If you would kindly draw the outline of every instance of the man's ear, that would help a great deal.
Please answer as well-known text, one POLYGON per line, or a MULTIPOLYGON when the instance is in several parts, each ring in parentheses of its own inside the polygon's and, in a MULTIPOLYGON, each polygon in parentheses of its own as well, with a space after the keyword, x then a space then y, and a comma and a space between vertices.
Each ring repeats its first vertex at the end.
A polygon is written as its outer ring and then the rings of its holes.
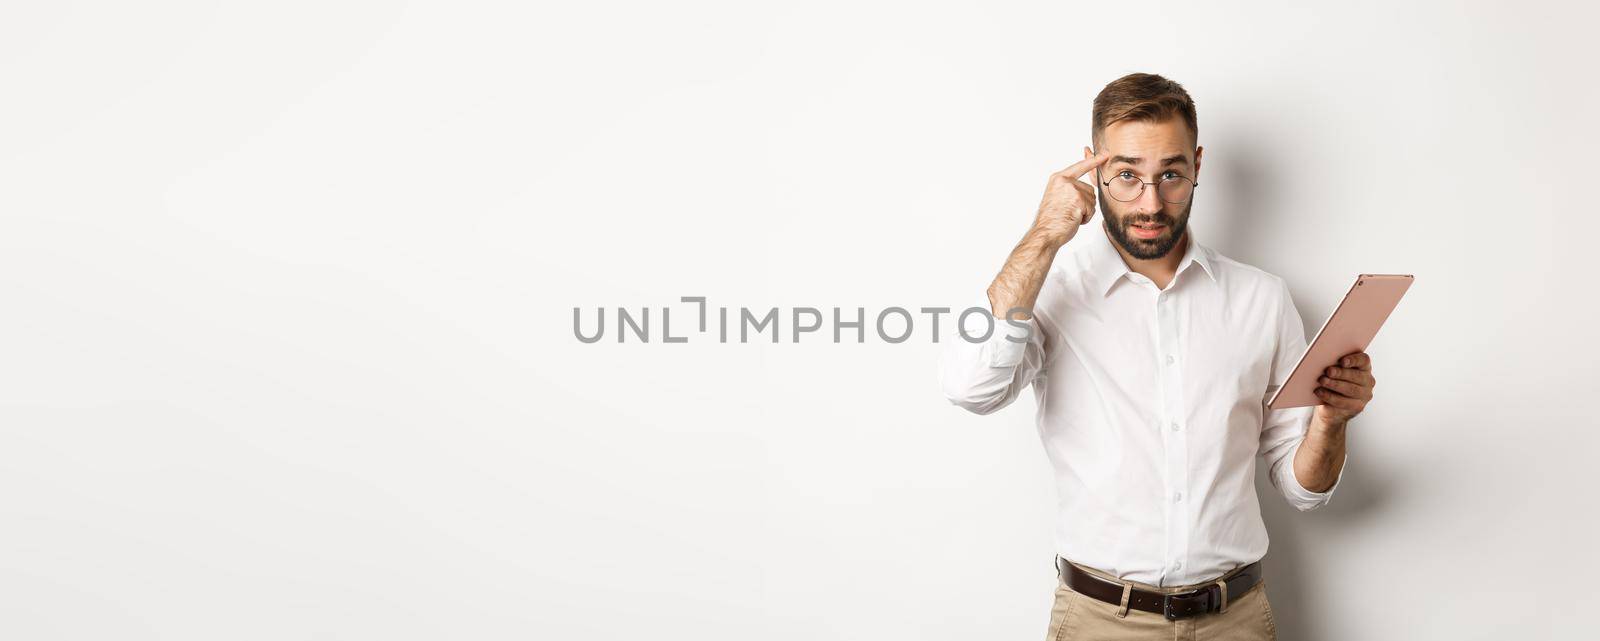
POLYGON ((1088 159, 1093 157, 1094 153, 1091 147, 1085 145, 1084 150, 1084 159, 1088 159))
POLYGON ((1194 180, 1197 184, 1201 167, 1202 161, 1203 147, 1197 146, 1195 150, 1194 171, 1195 173, 1194 180))

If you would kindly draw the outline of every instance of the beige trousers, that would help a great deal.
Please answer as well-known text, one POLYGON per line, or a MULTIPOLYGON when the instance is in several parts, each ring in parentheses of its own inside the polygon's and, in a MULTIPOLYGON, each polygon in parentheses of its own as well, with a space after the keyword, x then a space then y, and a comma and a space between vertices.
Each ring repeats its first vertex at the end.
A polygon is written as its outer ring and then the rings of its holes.
MULTIPOLYGON (((1124 616, 1118 616, 1119 606, 1077 593, 1067 586, 1063 576, 1059 575, 1046 641, 1084 640, 1107 641, 1247 641, 1276 640, 1276 628, 1264 580, 1241 595, 1230 595, 1225 613, 1205 613, 1173 621, 1167 620, 1164 615, 1129 608, 1124 616)), ((1161 588, 1134 581, 1133 587, 1165 593, 1175 593, 1202 587, 1206 584, 1161 588)), ((1125 582, 1096 568, 1073 564, 1095 576, 1119 583, 1125 582)), ((1071 563, 1063 558, 1058 563, 1071 563)))

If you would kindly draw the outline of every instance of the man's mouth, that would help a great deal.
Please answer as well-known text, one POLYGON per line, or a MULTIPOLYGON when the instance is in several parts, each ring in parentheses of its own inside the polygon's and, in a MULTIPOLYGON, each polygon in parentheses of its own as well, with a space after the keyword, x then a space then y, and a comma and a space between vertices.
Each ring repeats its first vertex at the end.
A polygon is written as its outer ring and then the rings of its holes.
POLYGON ((1137 223, 1130 226, 1130 231, 1135 238, 1146 239, 1153 239, 1158 237, 1166 230, 1166 225, 1158 223, 1137 223))

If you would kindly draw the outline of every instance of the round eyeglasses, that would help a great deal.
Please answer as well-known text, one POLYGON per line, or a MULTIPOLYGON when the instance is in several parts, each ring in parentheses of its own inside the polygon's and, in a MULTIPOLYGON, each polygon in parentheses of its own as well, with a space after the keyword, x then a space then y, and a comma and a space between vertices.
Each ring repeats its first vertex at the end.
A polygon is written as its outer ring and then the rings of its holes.
POLYGON ((1107 193, 1114 199, 1121 202, 1131 202, 1138 199, 1142 194, 1146 185, 1156 185, 1158 198, 1169 204, 1182 204, 1188 202, 1198 184, 1186 177, 1169 171, 1158 182, 1144 182, 1127 170, 1123 170, 1109 180, 1100 183, 1107 188, 1107 193))

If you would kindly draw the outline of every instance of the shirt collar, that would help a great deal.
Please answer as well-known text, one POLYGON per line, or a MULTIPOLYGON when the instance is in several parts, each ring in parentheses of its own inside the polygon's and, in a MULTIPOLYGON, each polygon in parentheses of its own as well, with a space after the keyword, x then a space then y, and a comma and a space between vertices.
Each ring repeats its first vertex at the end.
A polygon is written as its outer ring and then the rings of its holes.
MULTIPOLYGON (((1090 270, 1095 291, 1103 296, 1108 295, 1110 288, 1123 277, 1132 272, 1115 247, 1108 231, 1102 229, 1101 238, 1092 243, 1091 262, 1090 270)), ((1192 264, 1199 264, 1203 271, 1215 282, 1216 277, 1209 255, 1209 249, 1196 241, 1193 229, 1189 227, 1183 255, 1174 275, 1181 274, 1192 264)))

